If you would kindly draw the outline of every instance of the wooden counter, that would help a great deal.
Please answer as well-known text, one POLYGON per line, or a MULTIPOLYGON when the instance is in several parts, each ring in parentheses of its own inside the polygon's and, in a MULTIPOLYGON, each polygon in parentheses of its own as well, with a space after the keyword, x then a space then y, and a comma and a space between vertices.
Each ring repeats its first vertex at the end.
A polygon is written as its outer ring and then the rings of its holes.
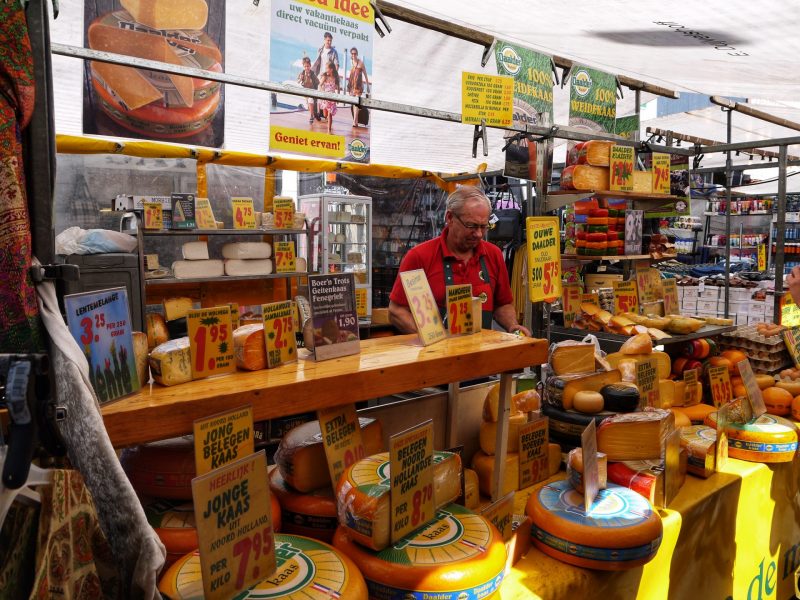
POLYGON ((366 400, 405 391, 512 371, 547 362, 548 342, 542 339, 523 338, 512 334, 484 330, 479 334, 448 339, 428 347, 422 346, 416 334, 366 340, 361 342, 361 354, 320 362, 302 359, 295 363, 268 370, 249 372, 239 371, 234 374, 199 380, 172 387, 151 384, 140 392, 103 407, 101 411, 110 439, 116 448, 191 433, 194 420, 246 404, 252 404, 254 420, 258 421, 366 400))

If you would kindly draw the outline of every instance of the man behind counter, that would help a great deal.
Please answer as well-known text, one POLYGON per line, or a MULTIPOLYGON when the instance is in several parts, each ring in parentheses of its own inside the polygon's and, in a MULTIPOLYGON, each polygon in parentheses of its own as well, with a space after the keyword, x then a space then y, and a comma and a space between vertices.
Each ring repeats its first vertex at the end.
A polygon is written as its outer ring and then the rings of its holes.
MULTIPOLYGON (((489 226, 491 210, 490 202, 480 189, 472 186, 461 186, 448 197, 445 216, 446 226, 439 237, 416 246, 407 253, 400 264, 400 272, 418 269, 424 270, 437 304, 443 317, 446 306, 446 285, 471 283, 473 295, 482 299, 482 328, 490 329, 493 319, 510 333, 521 332, 530 337, 530 331, 518 323, 507 271, 501 251, 494 245, 482 239, 489 226)), ((417 329, 399 276, 395 282, 390 296, 389 313, 391 323, 403 333, 414 333, 417 329)))

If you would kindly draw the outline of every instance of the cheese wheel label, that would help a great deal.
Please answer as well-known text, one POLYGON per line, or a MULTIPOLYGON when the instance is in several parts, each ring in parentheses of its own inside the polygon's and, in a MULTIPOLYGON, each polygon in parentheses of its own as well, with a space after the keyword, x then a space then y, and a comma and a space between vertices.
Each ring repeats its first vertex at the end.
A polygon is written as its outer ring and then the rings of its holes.
MULTIPOLYGON (((765 413, 753 422, 743 423, 729 422, 724 429, 728 437, 728 447, 730 456, 744 460, 751 460, 767 462, 776 462, 791 461, 797 449, 798 443, 797 429, 792 422, 779 416, 765 413)), ((717 423, 717 413, 711 413, 706 418, 706 424, 715 428, 717 423)))
POLYGON ((173 501, 160 499, 144 505, 145 514, 149 524, 154 528, 171 529, 195 529, 195 524, 194 505, 190 502, 173 501))
POLYGON ((550 534, 539 526, 532 524, 532 538, 558 551, 578 557, 591 560, 620 562, 629 561, 636 561, 648 558, 656 552, 660 544, 660 537, 650 543, 635 547, 616 549, 592 547, 575 543, 550 534))
POLYGON ((652 510, 646 499, 638 494, 622 494, 618 487, 599 490, 592 507, 590 514, 586 515, 583 506, 583 496, 570 486, 561 481, 556 483, 543 486, 539 492, 539 500, 545 509, 561 518, 581 525, 602 528, 634 527, 645 523, 651 518, 652 510))

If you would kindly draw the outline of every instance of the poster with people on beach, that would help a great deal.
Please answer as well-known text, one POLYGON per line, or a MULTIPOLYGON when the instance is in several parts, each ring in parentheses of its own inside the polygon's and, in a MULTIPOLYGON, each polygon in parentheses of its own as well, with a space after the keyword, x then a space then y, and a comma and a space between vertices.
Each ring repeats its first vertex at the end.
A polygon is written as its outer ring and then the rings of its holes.
MULTIPOLYGON (((346 96, 365 98, 370 96, 372 91, 374 12, 369 2, 358 0, 273 0, 271 4, 270 81, 294 88, 314 90, 346 96)), ((270 151, 302 154, 324 158, 365 163, 369 163, 371 116, 369 109, 337 101, 287 93, 270 93, 270 151)))

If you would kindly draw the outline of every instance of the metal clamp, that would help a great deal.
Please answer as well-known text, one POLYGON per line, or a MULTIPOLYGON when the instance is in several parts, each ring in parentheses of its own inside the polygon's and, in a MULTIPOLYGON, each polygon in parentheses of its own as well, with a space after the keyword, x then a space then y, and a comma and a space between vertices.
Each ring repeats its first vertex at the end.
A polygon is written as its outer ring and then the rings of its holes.
POLYGON ((34 283, 40 283, 47 280, 53 280, 76 281, 80 279, 80 269, 78 265, 66 264, 50 264, 48 265, 35 265, 30 267, 29 273, 34 283))
POLYGON ((482 139, 483 145, 483 156, 488 156, 488 140, 486 124, 483 118, 480 125, 475 125, 473 136, 472 151, 472 157, 477 158, 477 149, 478 141, 482 139))
POLYGON ((496 38, 492 43, 487 46, 485 46, 482 54, 481 65, 483 67, 485 67, 492 55, 492 51, 496 43, 496 38))
POLYGON ((385 17, 380 10, 376 2, 372 1, 370 3, 375 13, 375 17, 374 24, 375 29, 381 38, 385 37, 386 34, 391 33, 392 30, 385 17), (386 29, 385 34, 378 22, 386 29))

